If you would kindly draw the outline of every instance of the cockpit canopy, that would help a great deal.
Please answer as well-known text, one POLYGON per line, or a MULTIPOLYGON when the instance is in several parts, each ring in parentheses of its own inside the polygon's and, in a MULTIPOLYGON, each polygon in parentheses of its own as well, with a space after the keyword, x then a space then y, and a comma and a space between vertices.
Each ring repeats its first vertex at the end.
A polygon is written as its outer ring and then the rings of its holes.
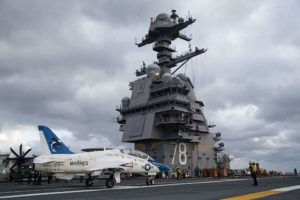
POLYGON ((154 159, 150 156, 147 154, 143 152, 138 150, 128 149, 121 149, 120 151, 123 153, 133 156, 148 160, 150 160, 154 161, 154 159))
POLYGON ((103 151, 111 150, 116 151, 120 151, 122 153, 137 157, 144 159, 149 160, 155 161, 152 157, 145 153, 141 151, 132 149, 123 149, 111 148, 107 148, 104 147, 100 148, 86 148, 81 150, 85 152, 103 151))

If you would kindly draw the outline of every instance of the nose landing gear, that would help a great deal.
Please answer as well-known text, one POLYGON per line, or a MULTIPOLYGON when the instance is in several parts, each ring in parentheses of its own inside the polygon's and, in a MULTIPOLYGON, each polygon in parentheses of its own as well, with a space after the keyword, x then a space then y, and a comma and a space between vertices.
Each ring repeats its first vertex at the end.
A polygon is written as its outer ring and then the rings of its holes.
POLYGON ((146 181, 146 185, 154 185, 155 183, 154 179, 156 178, 153 176, 149 176, 151 177, 148 177, 146 181))

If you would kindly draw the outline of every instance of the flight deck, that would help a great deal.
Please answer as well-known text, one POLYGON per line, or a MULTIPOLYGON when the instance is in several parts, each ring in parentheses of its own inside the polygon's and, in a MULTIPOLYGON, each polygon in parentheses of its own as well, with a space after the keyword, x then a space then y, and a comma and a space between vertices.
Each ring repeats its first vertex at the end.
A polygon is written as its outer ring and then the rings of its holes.
POLYGON ((173 179, 160 179, 156 180, 156 185, 146 186, 145 184, 146 178, 132 178, 124 180, 113 188, 108 189, 101 182, 97 183, 92 187, 87 187, 78 180, 73 180, 67 183, 62 181, 49 184, 43 181, 42 185, 34 185, 24 182, 23 184, 3 182, 0 183, 0 199, 41 199, 45 200, 52 199, 126 199, 140 200, 153 199, 170 199, 174 200, 179 199, 199 200, 212 199, 261 199, 285 199, 294 200, 299 199, 300 193, 300 178, 291 176, 280 176, 276 177, 265 177, 259 178, 259 186, 252 186, 252 181, 250 177, 228 178, 188 178, 179 180, 173 179))

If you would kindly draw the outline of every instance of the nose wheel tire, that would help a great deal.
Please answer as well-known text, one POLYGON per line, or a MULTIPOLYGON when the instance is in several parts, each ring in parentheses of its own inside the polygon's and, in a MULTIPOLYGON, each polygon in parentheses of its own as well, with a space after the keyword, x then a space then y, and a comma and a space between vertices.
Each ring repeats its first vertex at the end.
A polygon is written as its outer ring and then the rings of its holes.
POLYGON ((154 185, 155 184, 154 179, 149 179, 149 177, 146 181, 146 185, 154 185))

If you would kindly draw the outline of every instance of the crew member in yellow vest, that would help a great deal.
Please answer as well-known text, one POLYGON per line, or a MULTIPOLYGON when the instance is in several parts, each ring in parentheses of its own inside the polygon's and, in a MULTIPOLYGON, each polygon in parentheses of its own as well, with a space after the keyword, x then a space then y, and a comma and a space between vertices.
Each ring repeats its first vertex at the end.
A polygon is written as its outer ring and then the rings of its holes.
POLYGON ((250 161, 249 164, 249 170, 253 179, 253 186, 257 186, 258 184, 256 176, 257 172, 256 165, 255 163, 250 161))

